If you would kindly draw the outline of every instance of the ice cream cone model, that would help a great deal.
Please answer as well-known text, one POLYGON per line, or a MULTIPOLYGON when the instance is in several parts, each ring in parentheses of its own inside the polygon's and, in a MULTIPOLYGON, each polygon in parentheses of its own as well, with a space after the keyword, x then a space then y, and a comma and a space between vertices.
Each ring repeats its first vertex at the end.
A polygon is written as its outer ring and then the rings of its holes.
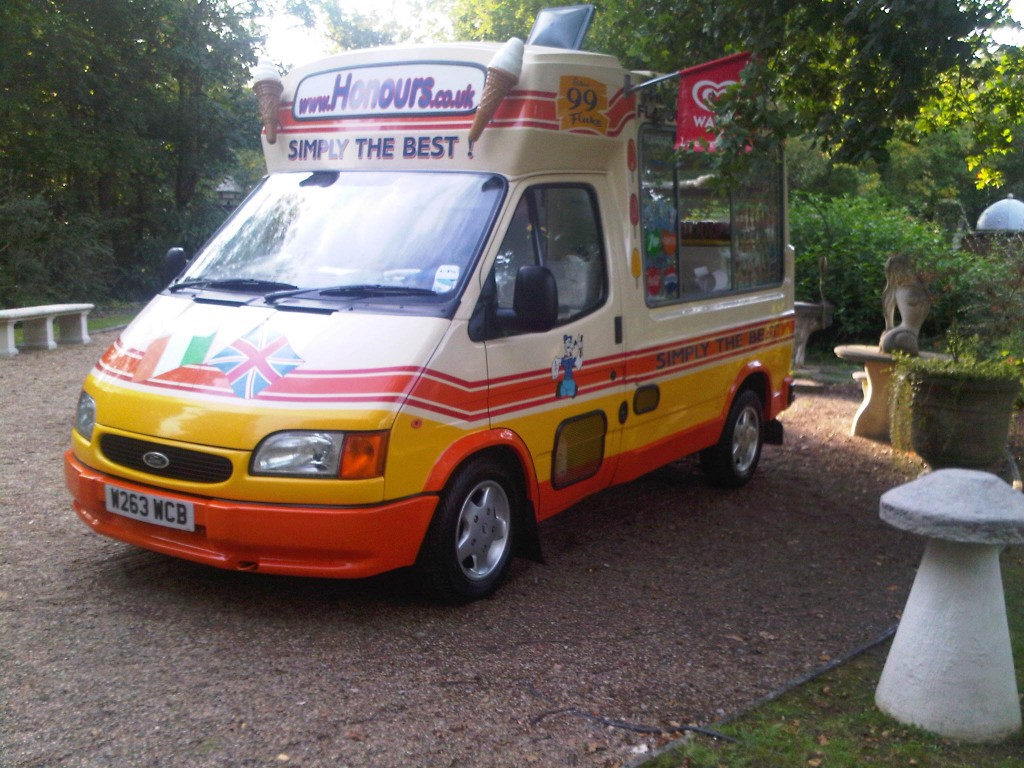
POLYGON ((501 102, 518 82, 521 73, 524 45, 521 39, 511 38, 498 52, 488 65, 484 88, 468 137, 470 145, 479 138, 487 124, 493 117, 501 102))
POLYGON ((276 136, 279 125, 277 116, 283 85, 276 67, 268 59, 260 59, 258 64, 252 69, 253 83, 252 88, 258 99, 261 120, 264 126, 268 143, 273 145, 276 141, 276 136))

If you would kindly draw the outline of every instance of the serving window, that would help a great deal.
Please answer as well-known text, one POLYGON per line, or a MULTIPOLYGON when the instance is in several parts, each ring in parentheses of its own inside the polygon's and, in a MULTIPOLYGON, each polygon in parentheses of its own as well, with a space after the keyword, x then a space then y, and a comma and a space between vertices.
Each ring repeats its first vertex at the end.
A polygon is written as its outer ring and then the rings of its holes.
POLYGON ((737 183, 727 187, 715 178, 710 155, 705 152, 675 152, 674 132, 648 128, 641 133, 641 209, 643 232, 643 266, 647 303, 652 306, 673 302, 697 300, 779 284, 783 278, 782 168, 778 157, 751 157, 747 171, 737 183))

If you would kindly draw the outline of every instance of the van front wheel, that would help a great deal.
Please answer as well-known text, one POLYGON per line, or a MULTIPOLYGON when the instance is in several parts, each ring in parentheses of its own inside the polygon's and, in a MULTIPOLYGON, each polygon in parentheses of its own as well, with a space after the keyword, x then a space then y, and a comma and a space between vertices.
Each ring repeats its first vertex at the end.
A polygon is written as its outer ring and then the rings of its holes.
POLYGON ((520 501, 518 485, 501 464, 489 458, 475 458, 455 472, 442 494, 435 515, 427 532, 416 565, 424 587, 431 596, 448 603, 464 603, 487 596, 499 586, 509 568, 513 546, 515 511, 520 501))
POLYGON ((736 488, 745 484, 751 479, 758 464, 763 442, 763 404, 755 392, 747 390, 739 394, 731 407, 721 436, 717 444, 700 452, 701 465, 710 483, 720 487, 736 488))

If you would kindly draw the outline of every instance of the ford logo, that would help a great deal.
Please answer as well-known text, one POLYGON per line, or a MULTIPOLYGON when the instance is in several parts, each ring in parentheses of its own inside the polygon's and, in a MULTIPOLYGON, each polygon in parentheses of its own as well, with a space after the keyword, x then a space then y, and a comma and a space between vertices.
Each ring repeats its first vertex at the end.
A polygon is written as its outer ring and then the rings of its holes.
POLYGON ((165 454, 155 451, 151 451, 144 454, 142 457, 143 462, 149 467, 156 470, 166 469, 170 464, 170 460, 165 454))

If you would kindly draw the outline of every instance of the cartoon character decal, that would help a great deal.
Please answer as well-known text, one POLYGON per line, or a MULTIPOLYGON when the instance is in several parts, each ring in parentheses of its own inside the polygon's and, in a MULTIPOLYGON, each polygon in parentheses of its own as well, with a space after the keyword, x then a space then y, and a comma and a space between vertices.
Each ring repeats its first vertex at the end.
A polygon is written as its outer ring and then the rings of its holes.
POLYGON ((556 385, 556 397, 575 397, 578 390, 573 374, 576 369, 582 368, 583 362, 583 334, 573 337, 567 334, 563 335, 564 355, 553 360, 552 365, 552 380, 558 380, 560 370, 564 373, 564 378, 556 385))

